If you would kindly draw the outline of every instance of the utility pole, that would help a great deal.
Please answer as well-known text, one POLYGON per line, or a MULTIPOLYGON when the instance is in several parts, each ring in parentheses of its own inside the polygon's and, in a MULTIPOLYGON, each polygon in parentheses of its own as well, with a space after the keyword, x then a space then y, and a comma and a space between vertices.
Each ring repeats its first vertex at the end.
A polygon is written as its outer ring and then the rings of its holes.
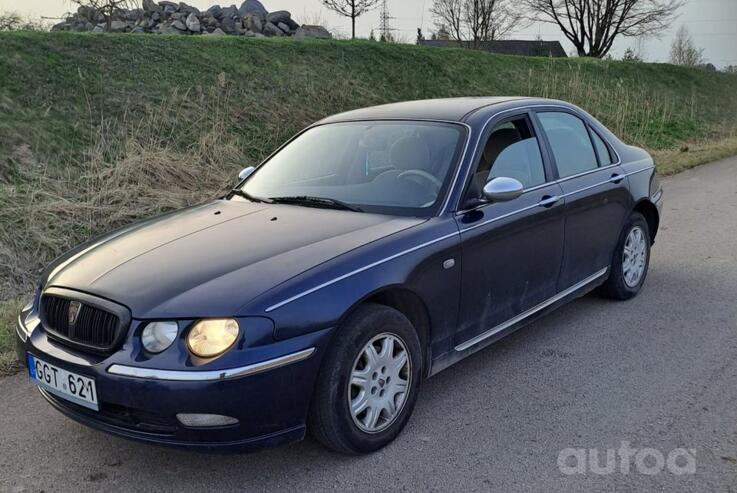
POLYGON ((391 32, 395 30, 390 24, 390 22, 394 17, 390 16, 387 4, 387 0, 382 0, 380 12, 380 24, 379 28, 380 34, 380 41, 391 41, 393 38, 391 32))

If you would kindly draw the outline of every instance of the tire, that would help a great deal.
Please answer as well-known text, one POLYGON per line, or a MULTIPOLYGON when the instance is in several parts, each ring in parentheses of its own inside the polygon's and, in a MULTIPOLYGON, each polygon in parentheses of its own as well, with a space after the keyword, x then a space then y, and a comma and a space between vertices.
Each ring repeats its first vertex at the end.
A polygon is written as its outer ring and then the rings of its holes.
MULTIPOLYGON (((601 287, 600 292, 608 298, 619 300, 627 300, 637 295, 645 281, 649 267, 651 238, 648 224, 643 215, 637 212, 633 212, 621 232, 613 257, 609 277, 601 287), (642 266, 636 270, 641 270, 641 274, 634 279, 631 270, 627 271, 623 261, 627 258, 631 258, 624 252, 631 234, 635 235, 636 230, 640 231, 643 243, 634 256, 638 258, 638 262, 642 266)), ((637 239, 633 238, 634 243, 628 245, 640 243, 637 239)))
POLYGON ((354 455, 370 453, 382 448, 396 438, 409 420, 417 398, 422 372, 422 350, 417 333, 407 318, 397 310, 383 305, 367 304, 361 306, 342 323, 328 348, 319 373, 308 419, 308 430, 319 442, 338 452, 354 455), (365 405, 364 410, 354 414, 351 409, 353 403, 359 411, 365 405), (394 348, 389 360, 389 346, 394 348), (405 392, 401 391, 403 382, 406 383, 405 392), (394 402, 394 415, 389 409, 394 402), (406 355, 406 362, 402 363, 402 354, 406 355), (375 359, 373 365, 369 360, 369 356, 375 359))

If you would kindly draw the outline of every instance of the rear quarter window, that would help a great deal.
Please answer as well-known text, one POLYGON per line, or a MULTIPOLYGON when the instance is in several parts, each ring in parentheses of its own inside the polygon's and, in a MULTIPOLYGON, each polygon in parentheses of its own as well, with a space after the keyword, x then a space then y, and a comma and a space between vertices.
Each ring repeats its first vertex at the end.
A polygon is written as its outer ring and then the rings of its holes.
POLYGON ((611 152, 609 148, 602 138, 599 136, 597 132, 592 129, 591 134, 592 139, 597 151, 599 158, 601 167, 602 166, 612 165, 614 161, 612 157, 611 152))

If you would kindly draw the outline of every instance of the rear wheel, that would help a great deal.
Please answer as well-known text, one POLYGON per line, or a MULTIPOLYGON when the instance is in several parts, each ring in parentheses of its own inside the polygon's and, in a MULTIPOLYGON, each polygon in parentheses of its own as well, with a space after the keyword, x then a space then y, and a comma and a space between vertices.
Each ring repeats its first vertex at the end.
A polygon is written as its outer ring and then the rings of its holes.
POLYGON ((641 213, 633 212, 621 233, 618 244, 615 251, 610 269, 609 279, 601 286, 601 292, 612 299, 624 300, 634 297, 640 290, 645 280, 649 265, 651 239, 648 225, 641 213))
POLYGON ((314 437, 326 446, 342 453, 357 454, 373 452, 391 442, 401 431, 411 415, 417 396, 421 375, 422 352, 417 334, 409 320, 400 311, 381 305, 367 304, 360 307, 341 325, 326 355, 319 374, 308 423, 308 428, 314 437))

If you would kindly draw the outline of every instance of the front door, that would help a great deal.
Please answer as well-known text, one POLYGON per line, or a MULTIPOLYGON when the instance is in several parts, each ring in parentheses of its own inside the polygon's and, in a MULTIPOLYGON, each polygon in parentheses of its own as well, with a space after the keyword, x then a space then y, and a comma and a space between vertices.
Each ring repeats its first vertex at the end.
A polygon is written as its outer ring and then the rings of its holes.
POLYGON ((462 261, 462 287, 459 322, 460 326, 455 338, 456 349, 463 350, 485 340, 503 336, 505 322, 554 296, 563 255, 564 233, 564 205, 563 192, 552 176, 550 167, 546 166, 543 151, 529 115, 522 114, 502 122, 493 129, 484 148, 480 150, 478 164, 469 184, 464 203, 474 207, 458 214, 457 219, 461 237, 462 261), (491 179, 500 176, 515 178, 524 185, 525 190, 521 196, 513 200, 494 203, 478 203, 482 187, 491 179))

